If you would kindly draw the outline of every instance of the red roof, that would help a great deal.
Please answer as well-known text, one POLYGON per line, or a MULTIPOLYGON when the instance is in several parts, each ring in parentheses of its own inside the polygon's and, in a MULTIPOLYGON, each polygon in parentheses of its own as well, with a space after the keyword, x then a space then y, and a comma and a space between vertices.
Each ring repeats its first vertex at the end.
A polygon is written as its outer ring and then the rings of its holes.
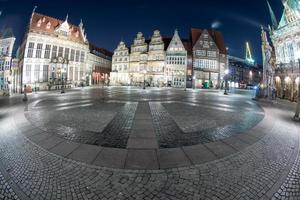
MULTIPOLYGON (((226 47, 222 33, 213 29, 207 29, 207 30, 209 34, 212 38, 216 44, 221 54, 226 54, 228 53, 226 47)), ((191 31, 191 36, 192 46, 194 46, 198 40, 202 33, 205 29, 200 29, 192 28, 191 31)))
MULTIPOLYGON (((30 31, 42 32, 43 33, 54 34, 54 32, 64 21, 51 17, 41 14, 37 13, 33 13, 32 19, 30 25, 30 31), (47 28, 47 24, 49 23, 49 28, 47 28), (38 26, 38 23, 40 23, 40 26, 38 26)), ((71 24, 69 23, 70 28, 69 31, 70 35, 68 36, 69 38, 70 39, 75 41, 78 42, 84 43, 84 40, 79 27, 71 24)))
POLYGON ((100 48, 90 43, 89 44, 89 48, 92 53, 94 51, 99 52, 105 55, 105 56, 112 57, 113 53, 108 50, 104 48, 100 48))

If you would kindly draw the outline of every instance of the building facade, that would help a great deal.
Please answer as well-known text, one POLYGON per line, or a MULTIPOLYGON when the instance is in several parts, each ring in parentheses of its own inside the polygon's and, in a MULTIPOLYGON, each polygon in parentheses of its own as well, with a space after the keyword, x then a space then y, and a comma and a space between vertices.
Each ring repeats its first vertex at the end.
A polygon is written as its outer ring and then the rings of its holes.
POLYGON ((150 40, 146 40, 141 31, 137 34, 130 48, 126 47, 124 41, 120 42, 114 53, 112 62, 113 70, 111 74, 112 85, 142 85, 144 81, 148 86, 155 86, 160 87, 164 86, 179 87, 188 87, 203 88, 205 84, 209 87, 218 87, 224 74, 225 69, 228 65, 228 57, 223 38, 221 33, 213 30, 209 31, 208 30, 192 29, 191 39, 181 39, 176 30, 172 38, 163 37, 158 30, 155 30, 150 40))
MULTIPOLYGON (((89 44, 82 21, 81 21, 78 26, 68 23, 68 15, 65 20, 61 20, 41 14, 33 12, 31 16, 27 32, 21 47, 19 64, 22 69, 22 85, 28 88, 39 90, 54 89, 59 89, 62 87, 69 87, 81 85, 90 85, 92 81, 93 66, 98 62, 96 55, 91 52, 89 44)), ((99 58, 101 63, 103 61, 99 58)), ((109 66, 109 60, 107 64, 109 66)))
POLYGON ((96 47, 96 46, 90 44, 90 51, 88 54, 87 58, 88 66, 92 66, 87 69, 91 70, 93 70, 87 73, 89 74, 93 74, 90 76, 86 78, 88 78, 87 82, 91 85, 105 84, 109 84, 110 77, 109 76, 111 71, 112 63, 112 53, 105 49, 96 47))
POLYGON ((261 83, 262 80, 263 70, 262 66, 251 62, 248 62, 247 59, 243 59, 231 56, 229 56, 229 75, 228 79, 230 88, 231 87, 238 88, 247 88, 247 86, 256 86, 261 83))
MULTIPOLYGON (((270 5, 268 4, 269 9, 272 21, 272 26, 269 27, 270 35, 273 48, 270 49, 274 51, 272 53, 268 53, 268 51, 263 51, 264 61, 264 66, 267 66, 268 64, 272 64, 272 59, 274 59, 273 69, 274 73, 274 85, 277 89, 277 95, 283 98, 289 99, 294 101, 298 95, 298 84, 300 84, 300 59, 300 4, 298 0, 283 0, 283 14, 278 24, 278 22, 272 9, 270 5)), ((262 30, 262 34, 263 50, 268 48, 269 43, 268 39, 265 35, 264 30, 262 30)))
POLYGON ((0 90, 2 94, 5 93, 10 93, 12 85, 10 84, 12 83, 11 76, 12 70, 11 72, 12 62, 12 55, 14 44, 16 39, 12 34, 8 35, 4 34, 6 35, 1 36, 0 41, 0 90))
POLYGON ((228 65, 228 57, 226 48, 222 34, 219 32, 214 30, 200 29, 191 29, 191 36, 193 59, 193 78, 194 80, 193 87, 198 88, 219 88, 223 82, 223 78, 225 74, 224 72, 228 65))
POLYGON ((171 41, 166 51, 166 64, 165 77, 167 80, 168 86, 177 87, 186 87, 187 75, 187 51, 180 38, 176 29, 175 32, 171 41))

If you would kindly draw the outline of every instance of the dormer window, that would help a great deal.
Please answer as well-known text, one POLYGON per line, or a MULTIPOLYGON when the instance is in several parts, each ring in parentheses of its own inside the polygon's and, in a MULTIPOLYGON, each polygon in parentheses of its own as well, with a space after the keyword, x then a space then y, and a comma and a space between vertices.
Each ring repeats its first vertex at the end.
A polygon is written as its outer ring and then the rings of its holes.
POLYGON ((44 23, 46 20, 45 16, 44 18, 43 16, 42 22, 44 23))
POLYGON ((46 26, 46 29, 50 29, 51 27, 51 23, 49 21, 46 26))
POLYGON ((40 18, 37 23, 37 27, 41 27, 42 20, 40 18))

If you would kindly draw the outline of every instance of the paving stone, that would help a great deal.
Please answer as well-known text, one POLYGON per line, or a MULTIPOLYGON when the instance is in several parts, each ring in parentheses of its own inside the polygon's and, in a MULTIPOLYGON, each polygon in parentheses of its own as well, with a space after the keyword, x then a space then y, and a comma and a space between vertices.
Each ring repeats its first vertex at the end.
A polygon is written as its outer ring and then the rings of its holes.
POLYGON ((68 159, 69 158, 86 163, 91 164, 96 158, 99 153, 102 149, 102 147, 92 145, 82 144, 70 154, 68 155, 68 159))
POLYGON ((128 141, 127 148, 128 149, 158 149, 158 144, 156 138, 152 138, 130 137, 128 141))
POLYGON ((67 156, 80 146, 80 144, 65 140, 65 141, 62 142, 55 146, 50 149, 49 150, 53 153, 63 156, 67 156))
POLYGON ((183 149, 185 153, 194 165, 195 164, 199 164, 215 160, 217 157, 203 145, 201 144, 198 145, 183 147, 183 149))
POLYGON ((124 168, 126 158, 127 154, 127 150, 125 149, 121 149, 104 147, 101 151, 96 158, 93 163, 95 165, 113 168, 124 168))
POLYGON ((28 137, 30 140, 38 144, 40 144, 38 143, 44 140, 48 140, 47 139, 52 136, 52 134, 50 133, 44 132, 40 132, 42 133, 31 135, 33 136, 28 137))
POLYGON ((52 136, 48 138, 45 140, 40 141, 38 144, 42 147, 46 149, 50 149, 62 142, 66 140, 64 139, 63 139, 54 135, 52 135, 52 136))
POLYGON ((239 151, 240 151, 248 147, 249 145, 249 144, 244 142, 237 137, 238 136, 234 136, 223 140, 223 142, 229 145, 235 149, 239 151))
POLYGON ((157 169, 159 168, 157 154, 156 150, 130 150, 129 148, 126 160, 125 167, 127 169, 157 169))
POLYGON ((234 149, 230 146, 220 141, 218 141, 216 142, 208 143, 204 144, 205 146, 219 158, 221 158, 225 157, 234 153, 236 153, 236 150, 234 149))
POLYGON ((159 160, 159 164, 161 169, 174 168, 188 166, 191 164, 189 160, 183 151, 179 148, 170 148, 168 149, 160 149, 159 152, 158 156, 159 160))

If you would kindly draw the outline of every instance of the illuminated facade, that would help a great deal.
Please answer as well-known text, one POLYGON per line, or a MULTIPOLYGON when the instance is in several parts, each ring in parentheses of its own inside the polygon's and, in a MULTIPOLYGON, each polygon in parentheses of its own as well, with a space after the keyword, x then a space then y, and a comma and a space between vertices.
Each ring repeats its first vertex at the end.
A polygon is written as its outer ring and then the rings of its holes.
POLYGON ((137 34, 130 49, 126 47, 125 43, 122 40, 119 44, 117 48, 114 52, 112 62, 111 83, 114 85, 142 85, 145 79, 146 85, 153 86, 162 86, 166 84, 165 73, 165 61, 166 57, 165 48, 165 44, 161 35, 159 31, 155 30, 150 40, 145 41, 145 38, 141 32, 137 33, 137 34))
POLYGON ((11 90, 11 73, 12 59, 12 55, 13 47, 16 39, 13 35, 5 36, 5 35, 0 38, 0 89, 1 93, 6 92, 6 93, 11 90))
MULTIPOLYGON (((73 25, 68 22, 68 15, 64 21, 40 14, 33 11, 25 38, 22 44, 20 54, 20 65, 22 69, 22 85, 26 85, 30 89, 44 90, 49 89, 59 89, 62 87, 69 87, 81 85, 88 85, 91 83, 93 68, 96 65, 98 61, 95 56, 99 57, 101 63, 107 57, 100 57, 91 51, 86 35, 82 21, 80 22, 78 26, 73 25)), ((110 65, 110 59, 107 59, 108 65, 110 65)))
MULTIPOLYGON (((278 23, 274 14, 274 13, 269 4, 268 5, 271 16, 272 22, 272 27, 270 27, 270 35, 272 43, 274 47, 274 52, 275 62, 274 67, 275 75, 274 73, 275 84, 277 91, 278 96, 292 100, 295 100, 298 94, 298 88, 300 72, 299 73, 300 57, 300 4, 298 0, 283 0, 283 13, 280 22, 278 23)), ((267 39, 263 39, 263 44, 265 41, 267 39)))
POLYGON ((220 84, 225 70, 228 66, 228 59, 227 52, 221 32, 210 30, 192 29, 191 35, 190 39, 181 39, 176 30, 172 38, 168 38, 162 37, 159 31, 155 30, 150 40, 146 40, 141 31, 137 34, 130 49, 126 47, 125 42, 120 42, 117 48, 114 52, 112 63, 113 70, 111 74, 111 81, 113 85, 134 85, 141 86, 145 80, 146 85, 158 87, 166 86, 177 87, 188 87, 203 88, 205 83, 211 83, 206 85, 211 88, 217 88, 220 84))
POLYGON ((180 38, 176 29, 173 37, 167 49, 166 54, 166 67, 165 76, 169 85, 173 87, 185 87, 186 83, 187 69, 187 51, 180 38))
POLYGON ((228 57, 227 52, 223 38, 222 33, 214 30, 198 29, 192 29, 191 33, 193 57, 193 87, 198 88, 219 88, 223 82, 223 78, 225 74, 225 71, 228 67, 228 57))

